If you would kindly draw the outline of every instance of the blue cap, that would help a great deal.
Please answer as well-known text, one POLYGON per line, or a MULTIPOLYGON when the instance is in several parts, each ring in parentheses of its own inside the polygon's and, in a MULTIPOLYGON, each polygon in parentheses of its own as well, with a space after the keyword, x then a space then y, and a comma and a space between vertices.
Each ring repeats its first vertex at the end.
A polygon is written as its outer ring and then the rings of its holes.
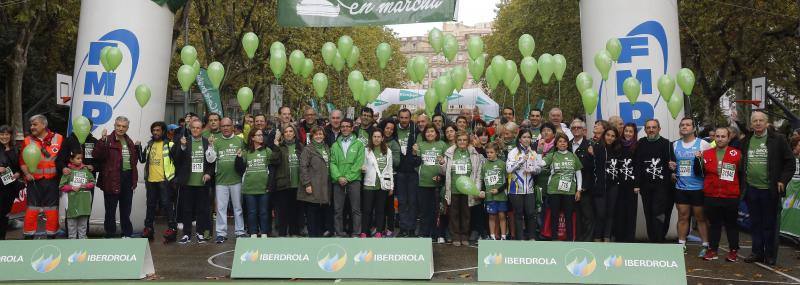
POLYGON ((178 128, 180 128, 175 124, 170 124, 167 126, 167 130, 170 131, 172 131, 178 128))

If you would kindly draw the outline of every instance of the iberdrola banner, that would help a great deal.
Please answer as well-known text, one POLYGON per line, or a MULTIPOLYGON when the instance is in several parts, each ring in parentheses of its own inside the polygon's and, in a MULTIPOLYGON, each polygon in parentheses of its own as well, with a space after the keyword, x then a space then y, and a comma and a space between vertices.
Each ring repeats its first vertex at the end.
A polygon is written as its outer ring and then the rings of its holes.
POLYGON ((231 276, 233 278, 305 278, 328 279, 348 278, 367 279, 430 279, 433 274, 432 248, 430 239, 421 238, 393 239, 310 238, 296 239, 280 238, 260 239, 237 239, 231 276))
POLYGON ((298 27, 330 27, 368 25, 383 25, 428 22, 454 21, 455 15, 457 0, 278 0, 278 21, 281 26, 298 27))
POLYGON ((786 188, 786 195, 782 200, 783 208, 781 212, 780 231, 783 234, 791 236, 795 238, 800 238, 800 180, 793 179, 786 188))

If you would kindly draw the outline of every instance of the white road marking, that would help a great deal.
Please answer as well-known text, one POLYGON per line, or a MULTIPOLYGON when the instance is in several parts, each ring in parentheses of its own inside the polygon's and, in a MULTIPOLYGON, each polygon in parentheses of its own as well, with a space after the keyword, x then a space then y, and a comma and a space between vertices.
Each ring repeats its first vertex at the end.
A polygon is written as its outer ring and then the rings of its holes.
MULTIPOLYGON (((800 278, 795 277, 779 271, 774 269, 769 266, 766 265, 759 262, 755 262, 755 264, 759 266, 772 272, 797 282, 793 284, 800 284, 800 278)), ((718 248, 724 251, 729 252, 727 248, 721 247, 718 248)), ((740 258, 744 259, 745 257, 737 253, 737 254, 740 258)))
POLYGON ((227 250, 229 251, 224 251, 213 255, 208 258, 207 261, 210 265, 215 267, 218 268, 230 271, 232 269, 230 268, 215 264, 213 261, 213 259, 221 255, 235 251, 233 250, 227 250))

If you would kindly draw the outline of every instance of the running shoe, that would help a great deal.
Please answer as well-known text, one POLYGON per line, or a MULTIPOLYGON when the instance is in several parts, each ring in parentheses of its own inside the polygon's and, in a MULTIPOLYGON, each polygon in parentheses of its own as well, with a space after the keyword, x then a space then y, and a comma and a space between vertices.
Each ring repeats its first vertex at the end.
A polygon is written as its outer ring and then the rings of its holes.
POLYGON ((381 238, 383 237, 381 233, 379 232, 376 233, 372 236, 375 238, 381 238))
POLYGON ((726 255, 726 261, 731 262, 737 262, 738 260, 738 251, 736 250, 731 250, 728 253, 727 257, 726 255))
POLYGON ((706 250, 705 251, 705 255, 704 253, 703 259, 707 261, 719 259, 718 258, 717 254, 714 250, 708 249, 706 250))
POLYGON ((215 239, 215 243, 220 244, 224 243, 227 239, 226 237, 222 236, 217 236, 215 239))
POLYGON ((707 250, 708 252, 708 246, 702 246, 699 252, 698 253, 698 257, 700 258, 704 258, 706 255, 707 250))
POLYGON ((191 239, 190 238, 188 235, 183 235, 183 237, 177 242, 181 244, 186 244, 190 242, 191 239))
POLYGON ((197 241, 198 244, 202 244, 206 243, 206 240, 202 234, 196 233, 198 234, 195 234, 197 241))

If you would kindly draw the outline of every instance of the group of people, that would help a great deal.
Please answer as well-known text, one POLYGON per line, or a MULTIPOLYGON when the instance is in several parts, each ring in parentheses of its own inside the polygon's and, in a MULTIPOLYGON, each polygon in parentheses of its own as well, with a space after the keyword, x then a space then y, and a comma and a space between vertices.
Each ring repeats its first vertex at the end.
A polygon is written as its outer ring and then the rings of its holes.
MULTIPOLYGON (((680 139, 672 142, 661 136, 660 121, 650 118, 643 127, 647 137, 637 138, 639 126, 616 117, 595 122, 591 131, 580 117, 566 125, 560 108, 550 109, 546 121, 542 110, 531 110, 525 120, 517 120, 512 108, 503 108, 501 117, 489 123, 482 121, 477 110, 465 110, 453 121, 439 113, 430 117, 404 109, 379 121, 371 108, 363 108, 356 120, 345 118, 340 110, 331 111, 327 119, 319 119, 315 110, 307 107, 299 121, 292 117, 292 108, 282 107, 274 119, 262 114, 246 117, 238 127, 232 119, 212 113, 202 118, 190 112, 176 128, 157 121, 150 126, 151 138, 146 142, 133 141, 128 135, 128 118, 116 117, 112 133, 103 130, 100 139, 90 136, 81 144, 73 134, 66 138, 49 130, 46 116, 30 117, 30 134, 21 144, 13 141, 14 129, 0 125, 0 174, 4 178, 0 198, 0 214, 4 220, 16 191, 26 186, 28 206, 24 224, 24 239, 35 238, 40 212, 45 214, 47 238, 55 238, 58 229, 58 204, 66 200, 68 237, 85 239, 94 186, 103 190, 106 237, 133 236, 131 217, 133 194, 140 178, 138 163, 142 165, 147 204, 142 237, 153 239, 157 209, 167 218, 164 241, 224 243, 228 238, 229 205, 234 227, 231 237, 299 236, 320 237, 423 237, 457 246, 475 243, 478 239, 553 240, 611 242, 635 242, 638 196, 642 199, 648 240, 657 243, 665 242, 673 207, 678 209, 678 242, 685 245, 693 216, 703 243, 698 256, 707 260, 717 259, 721 230, 725 226, 729 245, 727 261, 737 262, 739 200, 746 200, 752 221, 753 251, 744 261, 774 264, 777 254, 779 201, 795 171, 800 153, 800 138, 791 139, 791 148, 785 137, 770 129, 766 113, 753 111, 749 131, 735 126, 716 128, 710 142, 697 137, 694 118, 680 120, 680 139), (29 144, 39 144, 43 156, 36 169, 28 169, 19 151, 29 144), (465 178, 479 188, 477 194, 463 190, 465 178), (118 207, 121 232, 115 227, 118 207)), ((8 221, 0 220, 3 238, 8 221)))

